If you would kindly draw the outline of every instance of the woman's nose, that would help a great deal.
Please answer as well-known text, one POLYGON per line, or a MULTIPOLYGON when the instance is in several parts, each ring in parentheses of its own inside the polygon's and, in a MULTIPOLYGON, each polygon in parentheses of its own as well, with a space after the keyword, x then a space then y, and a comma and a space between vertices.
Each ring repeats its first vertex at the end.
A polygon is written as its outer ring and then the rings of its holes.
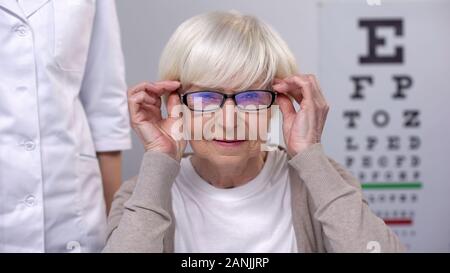
POLYGON ((234 102, 231 98, 227 98, 225 102, 222 109, 222 123, 223 127, 232 128, 236 127, 236 106, 234 102))

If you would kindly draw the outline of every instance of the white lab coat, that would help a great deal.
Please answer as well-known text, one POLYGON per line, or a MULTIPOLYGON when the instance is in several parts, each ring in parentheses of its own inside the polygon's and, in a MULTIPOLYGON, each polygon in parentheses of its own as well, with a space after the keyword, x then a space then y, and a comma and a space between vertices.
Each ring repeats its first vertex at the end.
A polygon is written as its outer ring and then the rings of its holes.
POLYGON ((128 149, 131 144, 127 111, 123 56, 121 50, 119 29, 114 0, 0 0, 0 252, 87 252, 100 251, 104 244, 106 233, 106 219, 102 185, 96 152, 128 149))

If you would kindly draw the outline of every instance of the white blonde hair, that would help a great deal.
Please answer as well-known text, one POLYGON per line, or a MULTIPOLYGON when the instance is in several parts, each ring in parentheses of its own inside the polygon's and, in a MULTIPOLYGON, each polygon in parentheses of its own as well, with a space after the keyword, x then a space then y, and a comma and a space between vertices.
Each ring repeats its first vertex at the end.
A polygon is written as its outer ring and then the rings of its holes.
POLYGON ((242 14, 236 11, 215 11, 195 16, 187 20, 179 26, 169 40, 160 58, 159 73, 161 80, 175 80, 180 81, 183 87, 193 85, 214 88, 226 87, 237 90, 241 90, 253 87, 260 88, 269 86, 274 78, 283 78, 297 73, 297 66, 294 56, 283 39, 269 26, 255 17, 242 14))

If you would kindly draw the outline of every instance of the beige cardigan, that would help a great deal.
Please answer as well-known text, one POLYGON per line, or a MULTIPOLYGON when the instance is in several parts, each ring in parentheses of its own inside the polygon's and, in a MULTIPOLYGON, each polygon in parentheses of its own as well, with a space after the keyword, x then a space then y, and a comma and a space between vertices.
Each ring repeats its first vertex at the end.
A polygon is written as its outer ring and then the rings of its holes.
MULTIPOLYGON (((363 197, 359 181, 335 161, 327 157, 324 152, 321 144, 315 144, 300 154, 288 160, 292 195, 292 211, 293 223, 299 252, 371 252, 373 245, 382 252, 393 252, 404 251, 404 248, 397 237, 382 220, 372 213, 363 197)), ((180 170, 180 164, 175 160, 164 154, 156 152, 145 152, 140 171, 138 176, 124 183, 116 194, 109 217, 108 232, 108 239, 104 252, 173 252, 174 222, 171 206, 171 187, 180 170)))

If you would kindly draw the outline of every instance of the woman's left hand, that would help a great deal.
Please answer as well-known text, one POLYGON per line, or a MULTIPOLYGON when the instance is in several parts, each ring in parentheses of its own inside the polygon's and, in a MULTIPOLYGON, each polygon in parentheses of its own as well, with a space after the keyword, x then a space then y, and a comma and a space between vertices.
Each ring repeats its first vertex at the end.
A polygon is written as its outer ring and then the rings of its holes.
POLYGON ((302 152, 313 144, 320 143, 322 133, 325 123, 329 107, 321 91, 315 76, 313 75, 295 75, 282 79, 275 79, 273 86, 274 91, 278 92, 277 98, 277 102, 280 107, 283 117, 283 129, 284 139, 287 146, 288 153, 293 156, 302 152), (300 110, 297 112, 294 107, 292 100, 286 95, 289 95, 295 99, 300 106, 300 110))

